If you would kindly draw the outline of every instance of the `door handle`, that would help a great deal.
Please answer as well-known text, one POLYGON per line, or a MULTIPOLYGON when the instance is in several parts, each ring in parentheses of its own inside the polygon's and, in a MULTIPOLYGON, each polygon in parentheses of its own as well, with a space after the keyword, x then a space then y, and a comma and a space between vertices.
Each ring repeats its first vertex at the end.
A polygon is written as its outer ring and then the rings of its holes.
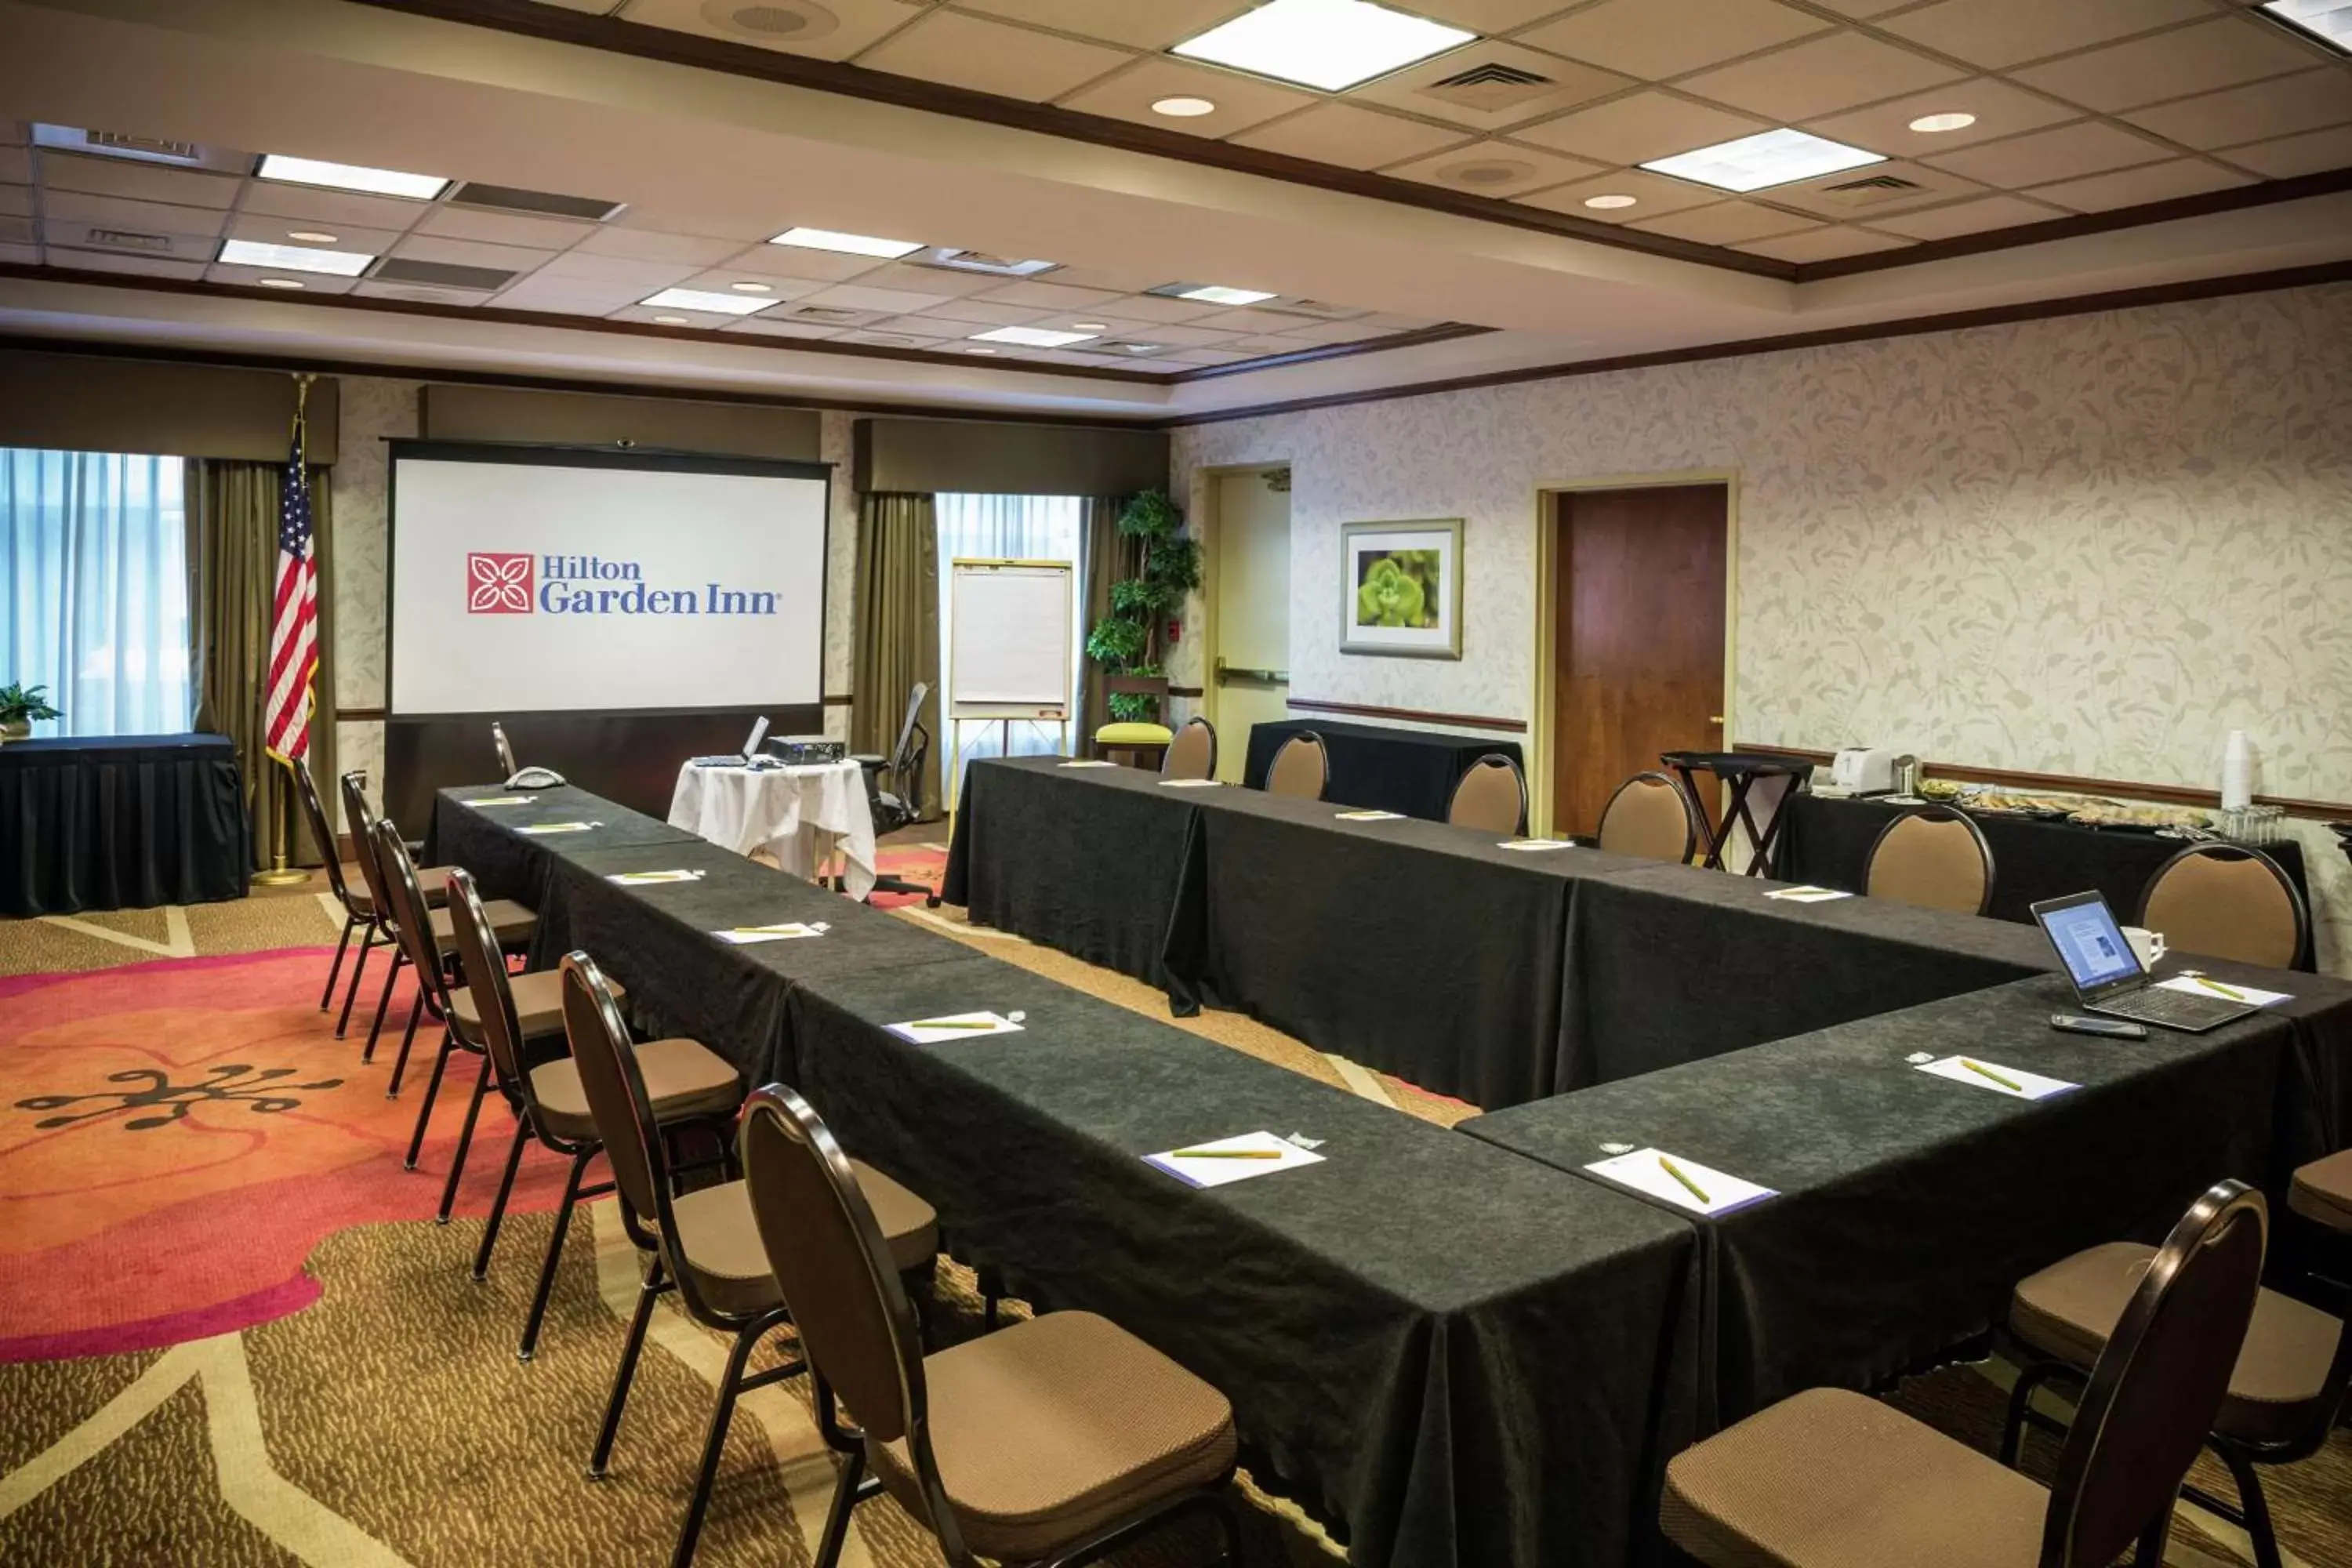
POLYGON ((1221 686, 1236 683, 1252 684, 1285 685, 1288 683, 1287 671, 1282 670, 1230 666, 1221 656, 1215 662, 1214 670, 1217 684, 1221 686))
POLYGON ((1725 715, 1710 715, 1707 722, 1714 726, 1720 727, 1725 723, 1725 715))

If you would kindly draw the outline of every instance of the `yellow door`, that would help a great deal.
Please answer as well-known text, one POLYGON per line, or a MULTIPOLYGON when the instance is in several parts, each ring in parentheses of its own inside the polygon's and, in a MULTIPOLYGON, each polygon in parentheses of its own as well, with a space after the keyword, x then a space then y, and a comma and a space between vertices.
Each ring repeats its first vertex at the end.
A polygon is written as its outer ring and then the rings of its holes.
POLYGON ((1235 784, 1242 781, 1251 725, 1286 718, 1289 601, 1289 499, 1287 472, 1224 474, 1217 479, 1213 569, 1214 646, 1210 649, 1208 707, 1219 738, 1218 778, 1235 784))

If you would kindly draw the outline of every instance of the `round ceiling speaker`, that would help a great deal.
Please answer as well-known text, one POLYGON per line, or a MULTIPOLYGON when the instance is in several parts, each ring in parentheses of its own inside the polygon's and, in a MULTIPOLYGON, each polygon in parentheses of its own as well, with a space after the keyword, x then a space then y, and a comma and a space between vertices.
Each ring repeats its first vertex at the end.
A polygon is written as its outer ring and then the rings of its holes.
POLYGON ((1532 164, 1508 160, 1482 160, 1451 166, 1440 171, 1440 177, 1447 182, 1472 188, 1486 188, 1511 184, 1533 176, 1538 172, 1532 164))
POLYGON ((835 31, 841 26, 836 15, 812 0, 707 0, 699 9, 704 19, 721 29, 753 41, 765 43, 814 41, 835 31))

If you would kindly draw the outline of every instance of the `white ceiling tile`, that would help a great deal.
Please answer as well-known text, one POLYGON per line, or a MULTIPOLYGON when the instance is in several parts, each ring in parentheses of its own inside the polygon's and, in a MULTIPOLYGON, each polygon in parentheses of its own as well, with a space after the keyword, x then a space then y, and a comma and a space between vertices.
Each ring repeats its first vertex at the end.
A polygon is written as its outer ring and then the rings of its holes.
POLYGON ((1997 78, 1985 77, 1952 83, 1847 113, 1808 121, 1805 128, 1822 136, 1895 156, 1921 157, 2083 117, 2077 109, 2024 90, 1997 78), (1976 115, 1976 123, 1955 132, 1920 132, 1908 129, 1912 121, 1932 114, 1961 112, 1976 115))
POLYGON ((1874 17, 1914 3, 1916 0, 1811 0, 1817 8, 1830 10, 1847 16, 1861 19, 1874 17))
POLYGON ((1214 348, 1175 349, 1164 357, 1168 360, 1192 365, 1223 365, 1244 361, 1253 356, 1236 350, 1214 348))
POLYGON ((1106 308, 1120 297, 1108 291, 1075 288, 1055 282, 1020 281, 1003 284, 977 297, 993 304, 1026 306, 1034 310, 1082 310, 1106 308))
POLYGON ((685 289, 716 292, 743 292, 746 297, 781 301, 801 299, 831 286, 814 280, 757 276, 741 269, 719 268, 700 273, 682 280, 677 286, 685 289), (765 285, 764 290, 735 290, 733 285, 739 282, 757 282, 765 285))
POLYGON ((0 214, 0 240, 12 245, 33 246, 37 241, 37 226, 30 218, 0 214))
POLYGON ((925 349, 936 347, 946 340, 878 329, 864 329, 845 333, 840 341, 866 346, 913 349, 925 349))
POLYGON ((572 252, 561 254, 540 269, 539 276, 549 279, 572 279, 598 284, 635 288, 648 292, 675 285, 699 269, 694 267, 572 252))
POLYGON ((355 279, 308 273, 297 274, 269 268, 215 264, 206 268, 205 277, 207 281, 257 288, 267 278, 296 278, 304 286, 300 290, 283 290, 298 298, 305 294, 313 296, 343 294, 351 291, 356 282, 355 279))
POLYGON ((1300 353, 1318 346, 1278 336, 1267 335, 1235 339, 1230 346, 1255 357, 1300 353))
POLYGON ((241 182, 235 176, 137 163, 120 159, 73 154, 47 150, 39 153, 41 183, 49 189, 77 191, 175 205, 226 208, 235 202, 241 182))
POLYGON ((331 231, 309 229, 298 222, 257 214, 241 213, 230 216, 226 232, 227 237, 269 244, 321 245, 319 241, 295 239, 294 233, 332 233, 334 238, 321 247, 379 256, 391 252, 402 237, 394 233, 344 225, 331 231))
POLYGON ((1930 205, 1983 193, 1983 186, 1948 172, 1909 162, 1886 162, 1769 189, 1759 194, 1775 204, 1835 221, 1875 222, 1875 215, 1930 205), (1884 179, 1902 180, 1918 189, 1894 193, 1855 185, 1884 179))
POLYGON ((417 260, 521 272, 535 269, 553 258, 549 251, 425 236, 411 236, 394 246, 393 254, 417 260))
POLYGON ((793 53, 835 60, 846 59, 919 15, 898 0, 743 0, 738 5, 710 4, 709 0, 628 0, 620 12, 625 20, 793 53), (755 26, 725 20, 735 16, 748 16, 755 26))
POLYGON ((427 203, 256 180, 248 182, 240 207, 244 211, 298 219, 331 228, 338 224, 404 232, 434 209, 427 203))
POLYGON ((1733 248, 1797 264, 1828 260, 1906 247, 1913 241, 1841 225, 1832 225, 1794 234, 1741 244, 1733 248))
POLYGON ((2338 68, 2322 68, 2145 109, 2125 116, 2131 122, 2185 145, 2206 149, 2231 146, 2252 141, 2273 139, 2335 124, 2352 122, 2352 74, 2338 68))
POLYGON ((575 247, 576 252, 707 268, 725 260, 739 250, 735 242, 726 238, 665 234, 631 229, 600 228, 583 237, 575 247))
POLYGON ((838 328, 752 317, 732 323, 725 330, 730 333, 738 332, 759 336, 808 340, 830 340, 843 335, 844 329, 838 328))
POLYGON ((0 185, 0 214, 28 216, 33 212, 33 193, 30 186, 19 184, 0 185))
POLYGON ((1234 143, 1343 167, 1364 169, 1422 156, 1469 139, 1461 130, 1427 125, 1401 116, 1331 102, 1231 137, 1234 143))
POLYGON ((2033 188, 2028 194, 2033 197, 2078 211, 2104 211, 2183 197, 2250 184, 2249 177, 2199 159, 2180 159, 2033 188))
POLYGON ((2104 111, 2112 112, 2309 68, 2313 58, 2303 47, 2274 28, 2244 16, 2228 17, 2104 47, 2013 72, 2026 85, 2104 111))
MULTIPOLYGON (((1216 304, 1170 297, 1139 294, 1118 301, 1118 310, 1123 315, 1158 322, 1195 323, 1206 317, 1221 313, 1226 308, 1216 304)), ((1227 279, 1213 280, 1244 287, 1227 279)))
MULTIPOLYGON (((904 289, 908 291, 950 297, 982 293, 1007 281, 1003 277, 902 262, 887 263, 859 276, 856 280, 865 287, 904 289)), ((1060 272, 1051 275, 1058 279, 1060 272)))
POLYGON ((1599 221, 1621 225, 1719 201, 1721 193, 1654 174, 1635 170, 1607 174, 1517 198, 1519 204, 1599 221), (1593 209, 1584 205, 1588 197, 1606 195, 1632 195, 1637 199, 1632 206, 1593 209))
POLYGON ((1008 23, 939 9, 857 57, 856 64, 870 68, 1036 102, 1055 99, 1130 61, 1129 51, 1066 38, 1008 23))
POLYGON ((2352 125, 2232 148, 2221 155, 2229 162, 2272 178, 2284 178, 2352 166, 2352 125))
POLYGON ((1875 26, 1981 67, 1998 68, 2134 35, 2164 26, 2213 15, 2205 0, 1942 0, 1937 4, 1878 20, 1875 26))
POLYGON ((942 301, 920 312, 929 317, 977 323, 982 326, 1023 324, 1033 321, 1043 312, 1036 307, 988 302, 971 299, 958 299, 942 301))
POLYGON ((2067 216, 2063 212, 2017 197, 1996 195, 1918 212, 1869 217, 1871 226, 1925 241, 2051 220, 2067 216))
POLYGON ((1603 0, 1597 5, 1517 35, 1517 41, 1652 81, 1676 76, 1817 32, 1831 25, 1822 19, 1769 0, 1603 0))
POLYGON ((21 184, 30 184, 33 179, 32 158, 29 150, 20 147, 0 146, 0 183, 21 184))
POLYGON ((878 329, 944 339, 965 339, 990 329, 992 324, 930 314, 916 313, 887 318, 875 323, 878 329))
POLYGON ((26 142, 26 129, 23 123, 11 121, 0 121, 0 144, 22 145, 26 142))
POLYGON ((53 264, 79 269, 121 274, 192 280, 203 278, 207 268, 202 262, 186 262, 99 252, 52 250, 53 264))
POLYGON ((435 205, 414 227, 417 234, 553 251, 566 248, 594 231, 594 225, 476 210, 460 206, 435 205))
POLYGON ((216 236, 221 232, 227 215, 217 209, 179 206, 68 192, 45 191, 42 205, 45 218, 92 224, 108 227, 196 236, 216 236))
POLYGON ((632 205, 607 220, 602 226, 732 239, 741 244, 768 240, 792 225, 768 216, 715 215, 669 208, 632 205))
POLYGON ((1726 246, 1817 227, 1811 219, 1754 203, 1728 200, 1713 205, 1637 222, 1627 226, 1711 245, 1726 246))
POLYGON ((1202 331, 1221 331, 1230 333, 1249 333, 1270 335, 1307 324, 1297 317, 1270 310, 1243 308, 1221 311, 1216 314, 1200 319, 1192 324, 1202 331))
POLYGON ((40 264, 40 254, 38 247, 33 245, 10 242, 0 242, 0 264, 28 266, 40 264))
POLYGON ((721 312, 704 312, 667 307, 656 308, 632 304, 610 313, 605 319, 615 321, 663 325, 714 329, 738 319, 721 312), (673 317, 680 320, 667 322, 656 321, 660 317, 673 317))
POLYGON ((433 288, 420 285, 380 282, 362 279, 352 291, 354 296, 403 300, 445 306, 478 308, 489 302, 489 296, 477 290, 433 288))
POLYGON ((534 0, 534 3, 594 15, 606 15, 619 8, 622 0, 534 0))
POLYGON ((1923 156, 1921 162, 1991 185, 2011 188, 2082 176, 2168 157, 2169 150, 2135 134, 2097 121, 2085 121, 1946 153, 1923 156))
POLYGON ((1154 52, 1194 36, 1231 17, 1237 9, 1233 0, 958 0, 954 9, 987 14, 1154 52))
POLYGON ((1476 195, 1506 198, 1599 172, 1595 163, 1501 142, 1486 141, 1445 152, 1381 171, 1393 176, 1442 186, 1476 195))
MULTIPOLYGON (((875 271, 882 263, 877 258, 794 246, 762 245, 745 248, 715 264, 721 267, 744 268, 757 275, 763 271, 835 282, 847 281, 875 271)), ((774 231, 781 233, 793 225, 786 224, 774 231)), ((818 223, 809 226, 826 226, 818 223)))
POLYGON ((654 289, 644 286, 618 282, 549 277, 542 273, 521 278, 497 295, 494 304, 509 309, 601 315, 640 300, 654 289))
POLYGON ((1757 58, 1707 71, 1677 83, 1679 89, 1785 123, 1832 113, 1851 106, 1958 79, 1967 73, 1922 55, 1849 31, 1838 31, 1757 58))
POLYGON ((896 314, 919 313, 947 302, 950 296, 873 288, 860 284, 835 286, 807 297, 807 303, 896 314))
POLYGON ((1391 334, 1384 331, 1370 330, 1360 321, 1317 323, 1286 331, 1279 335, 1307 344, 1330 344, 1372 341, 1391 334))
POLYGON ((1107 323, 1114 329, 1106 336, 1117 338, 1134 338, 1174 347, 1203 347, 1219 345, 1231 341, 1235 334, 1189 324, 1180 325, 1163 322, 1114 322, 1107 323))
POLYGON ((1648 90, 1514 132, 1514 139, 1562 150, 1602 163, 1634 164, 1743 137, 1770 128, 1764 121, 1692 102, 1661 91, 1648 90))
POLYGON ((1148 276, 1079 266, 1066 266, 1049 275, 1051 281, 1066 286, 1091 289, 1119 294, 1137 294, 1172 279, 1155 274, 1148 276))
POLYGON ((1350 101, 1379 104, 1476 131, 1497 132, 1528 121, 1554 114, 1636 85, 1625 76, 1507 42, 1489 40, 1467 45, 1419 65, 1375 79, 1348 94, 1350 101), (1513 86, 1493 107, 1481 107, 1481 99, 1464 99, 1444 84, 1465 73, 1491 69, 1527 73, 1545 79, 1549 85, 1513 86))
POLYGON ((1213 138, 1231 134, 1315 103, 1315 95, 1201 65, 1169 59, 1151 59, 1063 98, 1060 107, 1184 133, 1213 138), (1150 107, 1155 102, 1174 97, 1198 97, 1217 105, 1211 114, 1180 118, 1158 114, 1150 107))

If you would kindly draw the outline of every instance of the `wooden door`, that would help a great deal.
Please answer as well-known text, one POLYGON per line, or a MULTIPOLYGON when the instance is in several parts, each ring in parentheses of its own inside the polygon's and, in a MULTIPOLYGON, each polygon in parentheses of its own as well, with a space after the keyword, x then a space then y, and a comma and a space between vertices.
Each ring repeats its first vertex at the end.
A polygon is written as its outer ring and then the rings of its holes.
POLYGON ((1214 642, 1209 652, 1210 717, 1219 735, 1217 776, 1230 784, 1240 784, 1252 725, 1287 717, 1290 519, 1286 475, 1277 486, 1267 473, 1244 472, 1217 476, 1213 537, 1214 642))
POLYGON ((1723 748, 1727 490, 1718 484, 1562 492, 1555 511, 1555 700, 1552 760, 1555 832, 1592 833, 1612 794, 1633 773, 1658 769, 1661 751, 1723 748))

